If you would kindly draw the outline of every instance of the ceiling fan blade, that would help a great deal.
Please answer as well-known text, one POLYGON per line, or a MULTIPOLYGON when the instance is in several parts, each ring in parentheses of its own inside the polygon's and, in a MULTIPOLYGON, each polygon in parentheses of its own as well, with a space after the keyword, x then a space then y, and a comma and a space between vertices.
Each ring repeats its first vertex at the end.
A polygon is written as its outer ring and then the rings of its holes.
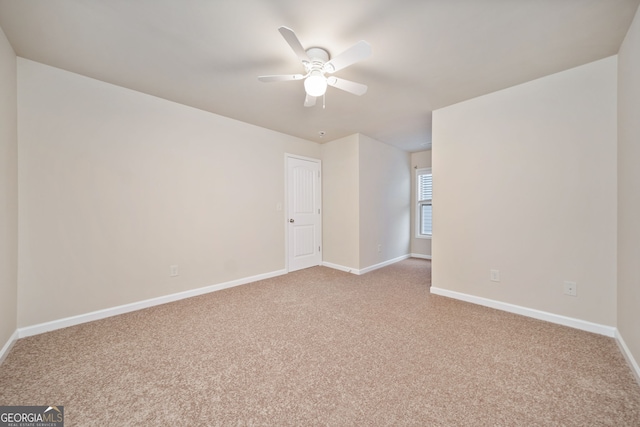
POLYGON ((332 73, 344 68, 357 62, 367 58, 372 55, 372 50, 371 46, 368 42, 361 40, 350 48, 340 54, 329 61, 324 66, 324 71, 328 73, 332 73))
POLYGON ((270 75, 260 76, 259 75, 258 80, 264 82, 272 82, 285 81, 300 80, 304 78, 305 77, 301 74, 290 74, 286 75, 270 75))
POLYGON ((327 79, 328 85, 356 95, 360 96, 366 93, 368 88, 366 85, 335 77, 336 76, 332 76, 327 79))
POLYGON ((278 30, 296 54, 299 59, 304 62, 310 62, 310 59, 307 54, 296 35, 290 28, 282 26, 278 30))
POLYGON ((317 97, 312 96, 306 94, 304 105, 306 107, 311 107, 315 106, 317 97))

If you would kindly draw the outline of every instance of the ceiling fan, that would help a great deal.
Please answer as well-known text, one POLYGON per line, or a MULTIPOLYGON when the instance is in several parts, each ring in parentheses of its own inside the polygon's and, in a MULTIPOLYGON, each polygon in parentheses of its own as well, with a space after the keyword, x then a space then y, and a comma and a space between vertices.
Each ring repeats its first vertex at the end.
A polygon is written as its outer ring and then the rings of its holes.
POLYGON ((317 97, 324 95, 328 85, 359 96, 364 94, 368 90, 366 85, 339 78, 334 76, 326 76, 364 59, 368 58, 373 53, 370 44, 363 40, 360 41, 339 55, 331 59, 327 50, 317 47, 309 48, 305 50, 294 32, 289 28, 282 26, 278 30, 304 65, 306 74, 268 75, 258 77, 259 81, 266 82, 304 80, 304 84, 306 95, 304 103, 304 107, 311 107, 315 105, 317 97))

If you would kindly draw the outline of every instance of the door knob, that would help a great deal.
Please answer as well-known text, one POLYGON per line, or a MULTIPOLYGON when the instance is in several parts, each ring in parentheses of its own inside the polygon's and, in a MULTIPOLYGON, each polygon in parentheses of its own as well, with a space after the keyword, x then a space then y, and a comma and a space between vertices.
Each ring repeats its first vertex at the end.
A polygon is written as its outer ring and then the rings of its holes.
POLYGON ((290 223, 294 223, 294 219, 290 219, 289 221, 290 223))

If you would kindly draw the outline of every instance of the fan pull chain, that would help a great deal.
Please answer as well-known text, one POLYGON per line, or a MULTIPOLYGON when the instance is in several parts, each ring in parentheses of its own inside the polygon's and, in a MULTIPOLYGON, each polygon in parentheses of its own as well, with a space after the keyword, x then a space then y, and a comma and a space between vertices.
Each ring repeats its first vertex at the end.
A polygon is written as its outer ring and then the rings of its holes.
POLYGON ((327 93, 323 94, 323 108, 324 110, 326 106, 325 104, 326 94, 327 93))

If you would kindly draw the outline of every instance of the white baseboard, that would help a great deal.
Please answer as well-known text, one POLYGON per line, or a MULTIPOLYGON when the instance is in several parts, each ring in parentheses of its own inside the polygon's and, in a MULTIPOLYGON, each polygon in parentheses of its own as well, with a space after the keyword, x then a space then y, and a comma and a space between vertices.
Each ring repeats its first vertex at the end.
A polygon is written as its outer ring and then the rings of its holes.
POLYGON ((0 351, 0 364, 3 362, 9 352, 9 351, 13 346, 19 337, 18 330, 15 330, 3 347, 0 351))
POLYGON ((640 386, 640 367, 627 346, 620 332, 616 328, 616 332, 615 336, 617 344, 625 358, 627 362, 635 376, 637 382, 640 386))
POLYGON ((50 331, 80 324, 118 315, 155 306, 225 289, 258 281, 286 274, 287 270, 279 270, 273 272, 257 275, 196 289, 154 298, 79 315, 25 327, 17 329, 18 338, 26 337, 39 334, 50 331))
POLYGON ((574 328, 610 337, 616 337, 616 328, 569 317, 511 304, 485 298, 439 288, 432 286, 430 292, 434 294, 448 297, 504 311, 509 312, 574 328))
POLYGON ((427 255, 414 253, 412 253, 411 252, 410 257, 415 258, 431 260, 431 255, 427 255))
POLYGON ((353 268, 340 265, 324 261, 323 260, 322 265, 323 266, 353 274, 360 275, 360 270, 353 268))
POLYGON ((357 269, 323 261, 322 265, 327 267, 357 275, 361 275, 375 270, 395 263, 409 258, 412 256, 408 254, 367 267, 363 269, 357 269))
POLYGON ((384 267, 401 261, 410 258, 410 254, 407 254, 402 256, 382 262, 365 268, 364 269, 360 269, 360 273, 358 274, 364 274, 384 267))

